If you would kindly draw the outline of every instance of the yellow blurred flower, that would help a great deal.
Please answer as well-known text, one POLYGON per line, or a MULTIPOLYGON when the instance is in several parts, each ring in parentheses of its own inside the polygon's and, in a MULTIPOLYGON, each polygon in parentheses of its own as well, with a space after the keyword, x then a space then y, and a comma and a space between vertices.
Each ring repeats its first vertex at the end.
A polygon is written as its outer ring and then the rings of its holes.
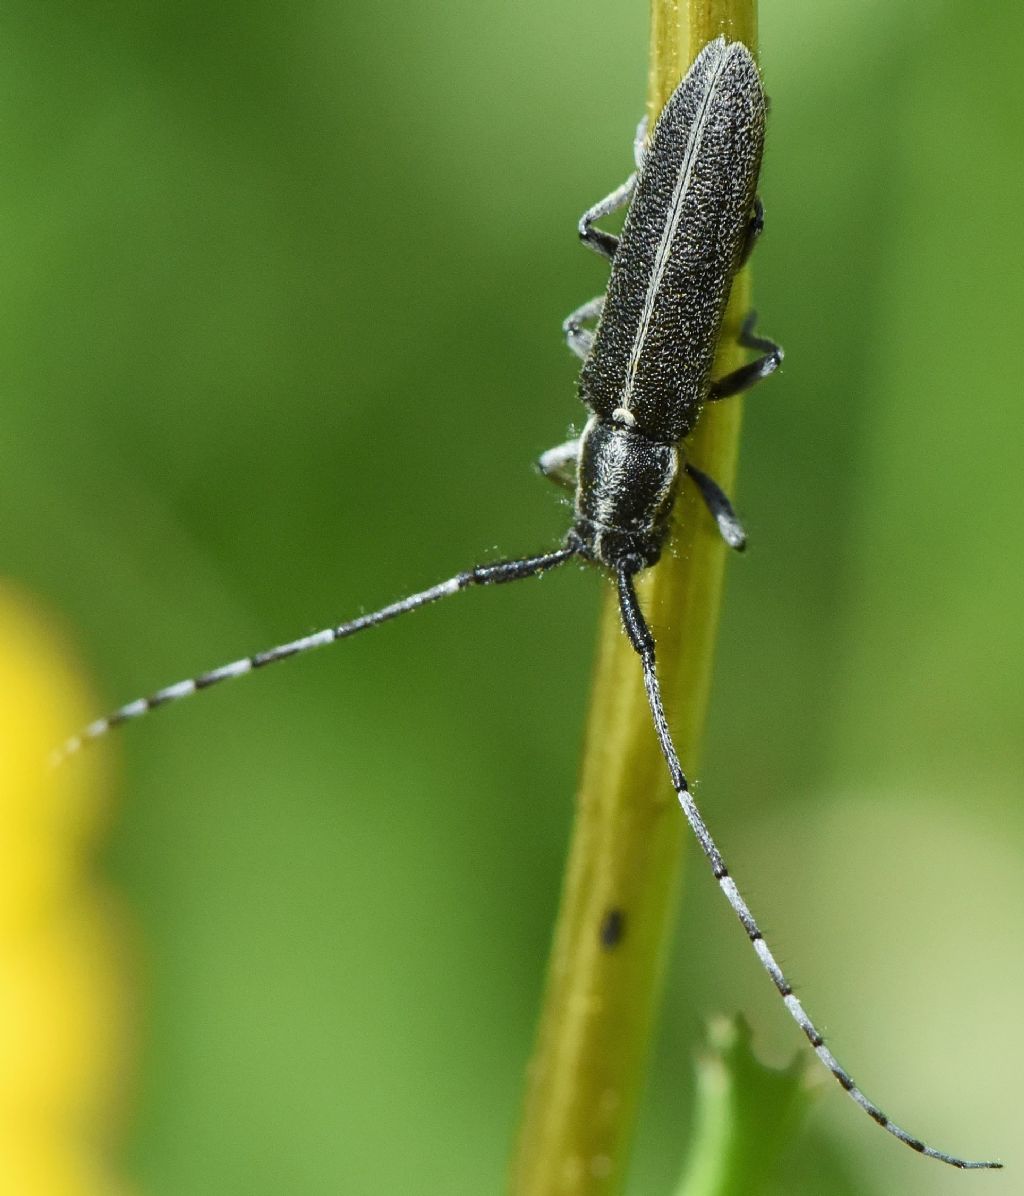
POLYGON ((89 752, 53 772, 46 763, 50 752, 92 707, 54 628, 46 623, 25 595, 0 584, 0 1196, 119 1196, 129 1188, 117 1175, 114 1159, 127 1069, 128 1039, 124 938, 115 907, 94 874, 91 851, 109 812, 101 753, 89 752))

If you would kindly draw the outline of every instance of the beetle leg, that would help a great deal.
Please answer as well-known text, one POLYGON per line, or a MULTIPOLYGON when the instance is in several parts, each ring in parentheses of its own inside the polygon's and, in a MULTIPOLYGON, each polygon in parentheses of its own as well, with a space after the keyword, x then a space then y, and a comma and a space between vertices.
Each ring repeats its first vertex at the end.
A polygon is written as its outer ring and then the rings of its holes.
POLYGON ((646 149, 648 122, 646 113, 637 126, 634 138, 633 152, 636 169, 623 184, 586 211, 578 222, 579 235, 582 242, 597 253, 609 259, 613 258, 618 245, 618 236, 593 227, 594 222, 627 205, 631 199, 636 186, 637 172, 641 169, 646 149))
POLYGON ((642 169, 643 164, 646 153, 646 146, 648 127, 648 117, 646 112, 638 124, 635 132, 633 149, 635 166, 638 172, 642 169))
POLYGON ((743 551, 746 543, 746 533, 727 496, 714 480, 691 464, 686 462, 684 469, 696 485, 706 506, 716 522, 720 533, 728 546, 738 551, 743 551))
POLYGON ((580 446, 580 438, 576 437, 552 448, 543 453, 538 460, 537 467, 543 476, 565 488, 575 488, 580 446))
POLYGON ((742 347, 760 351, 762 356, 711 383, 708 399, 712 401, 733 396, 747 390, 777 370, 783 359, 784 354, 781 346, 769 339, 755 334, 756 312, 751 311, 744 320, 738 340, 742 347))
POLYGON ((615 235, 593 227, 595 221, 604 217, 627 205, 631 199, 636 185, 636 171, 619 187, 592 206, 581 216, 577 226, 581 241, 594 251, 610 260, 614 257, 619 238, 615 235))
POLYGON ((562 329, 568 346, 572 352, 585 361, 590 353, 594 338, 594 330, 582 328, 583 322, 598 319, 604 306, 605 296, 601 295, 582 305, 567 316, 562 325, 562 329))
POLYGON ((754 204, 751 214, 739 263, 739 269, 747 262, 764 228, 764 209, 760 196, 755 196, 754 204))

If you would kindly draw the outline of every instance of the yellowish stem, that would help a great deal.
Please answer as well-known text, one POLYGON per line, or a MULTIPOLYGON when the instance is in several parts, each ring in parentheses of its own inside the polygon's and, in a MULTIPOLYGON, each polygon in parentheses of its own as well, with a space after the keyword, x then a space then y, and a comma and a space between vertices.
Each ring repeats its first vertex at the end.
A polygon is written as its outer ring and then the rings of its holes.
MULTIPOLYGON (((644 694, 639 663, 621 630, 614 588, 610 586, 603 613, 573 835, 534 1056, 530 1065, 524 1115, 510 1179, 511 1196, 586 1196, 619 1192, 623 1186, 680 872, 681 844, 687 829, 668 781, 644 694), (621 937, 614 947, 603 941, 618 927, 621 937)), ((657 640, 659 668, 672 726, 684 765, 693 773, 705 717, 723 583, 725 548, 712 521, 690 485, 684 485, 674 513, 672 539, 659 564, 641 575, 637 589, 657 640)), ((755 0, 653 0, 649 108, 652 121, 701 47, 721 33, 756 50, 755 0)), ((709 406, 686 447, 687 456, 730 492, 735 475, 741 415, 739 400, 709 406)), ((743 362, 735 339, 749 304, 749 282, 744 271, 734 282, 715 371, 722 375, 743 362)))

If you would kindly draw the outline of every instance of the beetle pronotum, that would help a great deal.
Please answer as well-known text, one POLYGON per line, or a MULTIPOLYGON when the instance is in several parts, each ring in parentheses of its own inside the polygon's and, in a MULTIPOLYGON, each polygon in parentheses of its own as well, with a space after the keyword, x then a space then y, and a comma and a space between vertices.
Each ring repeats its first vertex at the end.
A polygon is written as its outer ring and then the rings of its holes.
POLYGON ((745 534, 719 485, 685 461, 684 443, 706 403, 739 394, 776 370, 783 357, 778 345, 754 333, 752 315, 744 323, 739 342, 760 356, 724 377, 711 380, 712 364, 732 281, 760 234, 764 216, 756 191, 763 146, 765 101, 757 68, 747 47, 721 38, 705 46, 661 113, 647 145, 642 125, 636 142, 636 170, 625 183, 585 213, 578 224, 582 242, 612 262, 607 292, 574 311, 563 324, 568 345, 582 360, 580 395, 590 414, 581 436, 543 454, 539 467, 554 480, 575 485, 574 519, 562 547, 552 551, 475 567, 364 616, 235 661, 126 704, 69 739, 55 756, 60 761, 113 727, 220 682, 347 637, 474 586, 504 583, 538 575, 576 558, 601 566, 615 578, 624 630, 638 657, 655 730, 681 809, 710 864, 712 872, 788 1010, 832 1075, 873 1120, 912 1149, 959 1168, 997 1168, 999 1162, 969 1161, 928 1146, 896 1125, 859 1089, 828 1048, 792 990, 730 874, 690 792, 665 715, 657 669, 655 643, 637 598, 633 578, 660 558, 680 478, 691 478, 729 546, 742 549, 745 534), (596 220, 629 204, 621 238, 597 228, 596 220))

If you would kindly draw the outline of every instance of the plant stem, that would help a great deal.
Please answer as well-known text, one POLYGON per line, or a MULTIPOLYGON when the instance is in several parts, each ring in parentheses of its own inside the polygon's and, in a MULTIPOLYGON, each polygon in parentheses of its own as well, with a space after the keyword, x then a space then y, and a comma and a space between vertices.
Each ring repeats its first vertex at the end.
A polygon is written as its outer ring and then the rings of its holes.
MULTIPOLYGON (((573 835, 534 1056, 530 1066, 524 1114, 509 1189, 513 1196, 586 1196, 619 1192, 623 1186, 678 884, 685 823, 669 785, 644 694, 639 663, 621 629, 614 587, 609 587, 602 618, 573 835), (607 944, 618 928, 618 943, 607 944)), ((642 574, 637 588, 657 639, 661 679, 683 764, 693 770, 706 711, 723 581, 725 548, 692 486, 684 485, 675 508, 671 541, 658 565, 642 574)), ((756 48, 755 0, 653 0, 649 108, 653 120, 699 49, 720 33, 756 48)), ((709 406, 686 447, 687 456, 729 491, 735 476, 741 413, 738 399, 709 406)), ((750 298, 746 272, 734 281, 715 372, 724 374, 743 361, 735 339, 750 298)))

